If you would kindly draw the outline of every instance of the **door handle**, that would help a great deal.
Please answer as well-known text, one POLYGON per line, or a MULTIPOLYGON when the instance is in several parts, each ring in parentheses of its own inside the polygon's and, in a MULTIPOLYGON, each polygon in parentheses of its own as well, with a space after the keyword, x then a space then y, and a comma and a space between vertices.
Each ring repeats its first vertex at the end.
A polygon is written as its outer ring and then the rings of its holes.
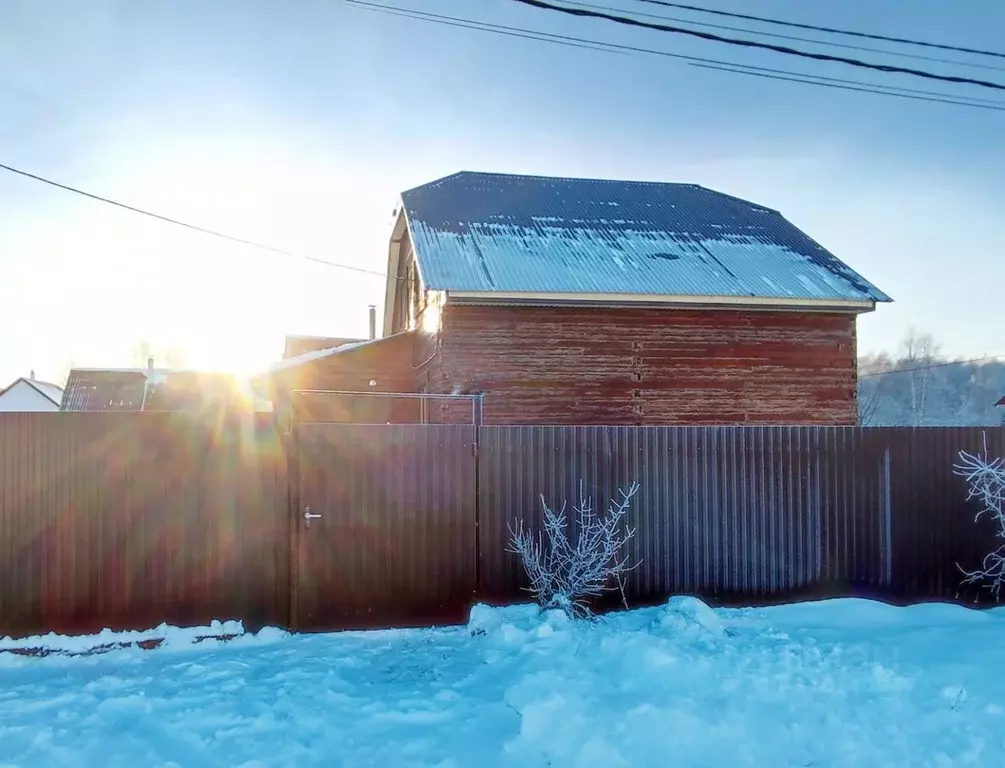
POLYGON ((320 514, 313 514, 308 506, 304 514, 305 527, 310 528, 310 521, 313 519, 318 519, 323 516, 320 514))

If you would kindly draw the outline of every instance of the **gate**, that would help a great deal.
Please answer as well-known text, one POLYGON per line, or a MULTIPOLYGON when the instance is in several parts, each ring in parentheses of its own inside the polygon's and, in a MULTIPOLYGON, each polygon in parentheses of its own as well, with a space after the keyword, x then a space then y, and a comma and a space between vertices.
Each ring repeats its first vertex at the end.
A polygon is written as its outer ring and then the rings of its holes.
POLYGON ((476 591, 476 434, 474 425, 300 423, 296 431, 296 477, 292 541, 293 555, 291 622, 294 629, 308 631, 463 622, 476 591))

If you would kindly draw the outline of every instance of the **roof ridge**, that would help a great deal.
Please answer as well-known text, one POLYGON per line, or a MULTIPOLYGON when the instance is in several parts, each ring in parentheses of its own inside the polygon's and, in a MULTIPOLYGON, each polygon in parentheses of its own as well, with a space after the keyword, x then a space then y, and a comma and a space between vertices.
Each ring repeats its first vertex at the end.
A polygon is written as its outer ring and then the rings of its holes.
POLYGON ((58 388, 62 393, 63 389, 54 384, 50 384, 47 382, 42 382, 35 380, 27 379, 23 379, 37 392, 54 404, 58 406, 62 404, 57 401, 42 389, 38 384, 46 384, 58 388))
POLYGON ((767 212, 782 215, 779 210, 756 202, 693 182, 667 181, 636 179, 617 179, 583 176, 565 176, 534 174, 523 174, 489 171, 462 170, 404 191, 402 195, 427 187, 434 186, 457 178, 476 176, 491 178, 504 179, 602 184, 686 188, 703 191, 739 202, 767 212))
POLYGON ((57 406, 61 404, 55 400, 37 385, 42 384, 58 388, 62 392, 63 388, 49 382, 37 381, 23 376, 17 378, 9 385, 0 389, 0 397, 9 391, 20 382, 24 382, 30 386, 36 392, 57 406))
POLYGON ((463 176, 478 176, 499 178, 537 180, 548 181, 579 182, 619 184, 633 184, 659 186, 689 187, 694 188, 707 189, 693 182, 682 182, 636 179, 616 179, 587 176, 566 176, 542 174, 524 174, 490 171, 462 170, 406 190, 406 192, 437 184, 463 176))

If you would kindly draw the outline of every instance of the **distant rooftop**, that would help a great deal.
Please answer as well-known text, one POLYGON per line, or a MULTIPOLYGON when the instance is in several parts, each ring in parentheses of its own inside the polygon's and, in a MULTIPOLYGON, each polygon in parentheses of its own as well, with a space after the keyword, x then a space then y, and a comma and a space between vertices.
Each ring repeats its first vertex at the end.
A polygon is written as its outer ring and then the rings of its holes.
POLYGON ((244 385, 234 375, 211 372, 155 369, 95 369, 77 368, 70 371, 59 410, 71 412, 96 411, 186 411, 197 410, 208 405, 242 401, 244 385))
POLYGON ((0 387, 0 395, 12 390, 17 384, 22 382, 30 387, 57 406, 61 403, 63 392, 62 388, 55 384, 39 380, 34 377, 34 371, 29 378, 22 377, 17 379, 9 385, 5 387, 0 387))
POLYGON ((462 172, 402 193, 402 202, 422 277, 427 288, 447 291, 671 295, 874 302, 890 301, 889 297, 772 209, 691 184, 581 179, 462 172))

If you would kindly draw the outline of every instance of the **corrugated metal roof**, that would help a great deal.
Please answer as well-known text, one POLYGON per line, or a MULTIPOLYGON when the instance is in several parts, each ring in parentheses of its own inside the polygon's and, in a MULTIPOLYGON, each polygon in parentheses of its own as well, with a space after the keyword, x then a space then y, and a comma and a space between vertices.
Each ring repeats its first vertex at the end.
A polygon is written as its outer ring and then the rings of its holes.
POLYGON ((99 370, 74 369, 69 373, 61 405, 61 410, 71 412, 94 411, 138 411, 142 409, 147 380, 145 373, 137 371, 99 370))
POLYGON ((230 374, 209 372, 148 369, 73 369, 69 374, 60 410, 73 412, 92 411, 194 411, 213 405, 244 402, 240 381, 230 374))
POLYGON ((366 339, 351 337, 329 337, 294 335, 287 335, 285 342, 284 359, 297 357, 308 352, 334 348, 345 344, 362 342, 366 339))
POLYGON ((436 290, 495 292, 635 294, 869 301, 890 301, 886 295, 773 210, 695 185, 541 177, 464 172, 403 192, 402 199, 425 287, 436 290))

